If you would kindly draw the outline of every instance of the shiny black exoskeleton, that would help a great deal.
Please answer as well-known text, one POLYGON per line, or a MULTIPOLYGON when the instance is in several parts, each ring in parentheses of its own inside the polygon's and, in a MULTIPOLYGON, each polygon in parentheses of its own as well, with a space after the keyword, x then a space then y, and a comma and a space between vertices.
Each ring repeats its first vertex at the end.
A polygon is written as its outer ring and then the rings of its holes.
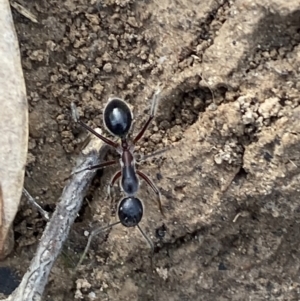
MULTIPOLYGON (((120 161, 121 168, 112 178, 108 187, 108 192, 120 178, 120 185, 126 196, 135 196, 138 191, 140 183, 139 182, 139 178, 141 178, 150 186, 157 196, 157 200, 161 213, 163 214, 159 190, 150 178, 141 171, 136 169, 136 162, 134 154, 134 149, 136 144, 143 136, 149 125, 153 119, 156 111, 158 101, 157 92, 153 98, 150 115, 142 128, 131 142, 128 138, 128 133, 131 127, 133 118, 131 110, 126 102, 119 98, 111 98, 104 109, 103 118, 104 123, 110 133, 122 140, 120 144, 98 133, 80 120, 77 121, 90 132, 98 137, 105 143, 114 148, 120 155, 120 161)), ((103 168, 117 163, 116 159, 88 167, 86 170, 93 170, 103 168)))
POLYGON ((126 137, 131 127, 132 123, 132 117, 133 119, 132 113, 129 107, 126 102, 119 98, 112 98, 105 107, 103 115, 104 123, 108 130, 111 134, 117 137, 122 138, 126 137))
MULTIPOLYGON (((126 194, 129 196, 134 196, 138 192, 139 186, 139 181, 134 164, 126 164, 122 169, 121 186, 126 194)), ((131 153, 124 153, 125 156, 130 157, 131 157, 131 153)), ((125 158, 125 162, 133 162, 129 160, 131 159, 130 158, 126 159, 125 158)))
POLYGON ((143 214, 143 207, 142 203, 138 198, 134 197, 126 197, 121 200, 121 201, 118 208, 118 216, 120 221, 123 226, 128 227, 133 227, 138 225, 142 218, 143 214))
MULTIPOLYGON (((139 224, 143 216, 143 206, 141 201, 136 197, 139 187, 139 178, 142 178, 152 189, 156 193, 158 205, 161 212, 163 214, 159 190, 149 177, 141 171, 136 168, 136 162, 134 154, 134 149, 136 144, 143 136, 149 125, 153 119, 158 105, 158 92, 156 92, 153 97, 150 115, 138 134, 131 140, 128 139, 128 134, 131 128, 133 117, 131 110, 126 102, 119 98, 114 98, 110 99, 103 112, 103 120, 106 127, 109 132, 116 137, 120 138, 121 142, 118 143, 108 138, 97 132, 79 119, 78 123, 105 143, 115 149, 120 154, 120 169, 112 178, 108 187, 109 191, 119 178, 120 184, 125 196, 120 202, 118 210, 119 221, 94 232, 94 235, 114 226, 120 223, 126 227, 132 227, 136 226, 148 242, 152 250, 154 249, 153 244, 140 227, 139 224)), ((116 159, 111 161, 103 162, 97 165, 91 166, 83 170, 94 170, 117 164, 116 159)), ((75 173, 83 171, 81 170, 75 173)))

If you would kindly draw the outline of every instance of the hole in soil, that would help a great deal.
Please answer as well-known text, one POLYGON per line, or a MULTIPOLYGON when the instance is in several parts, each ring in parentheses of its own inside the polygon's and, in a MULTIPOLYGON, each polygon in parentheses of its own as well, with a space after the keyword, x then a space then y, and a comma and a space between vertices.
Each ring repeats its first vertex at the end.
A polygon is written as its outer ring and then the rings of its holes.
POLYGON ((83 202, 82 206, 79 212, 77 217, 74 222, 75 223, 81 223, 86 220, 88 214, 90 210, 89 203, 87 203, 93 201, 93 196, 94 195, 90 194, 88 195, 87 195, 83 202), (89 201, 86 200, 88 199, 89 201))
POLYGON ((175 126, 179 126, 184 129, 190 126, 197 121, 200 112, 204 112, 207 106, 212 103, 213 99, 211 91, 206 87, 202 87, 189 92, 183 93, 180 91, 173 102, 169 101, 163 102, 161 107, 159 108, 156 119, 159 127, 164 129, 171 128, 175 126), (168 125, 165 125, 166 121, 168 122, 168 125))
POLYGON ((233 184, 234 183, 238 185, 242 180, 246 178, 247 174, 248 174, 242 166, 236 175, 233 180, 233 184))
POLYGON ((157 228, 155 231, 156 237, 161 239, 165 236, 167 229, 164 223, 162 226, 157 228))

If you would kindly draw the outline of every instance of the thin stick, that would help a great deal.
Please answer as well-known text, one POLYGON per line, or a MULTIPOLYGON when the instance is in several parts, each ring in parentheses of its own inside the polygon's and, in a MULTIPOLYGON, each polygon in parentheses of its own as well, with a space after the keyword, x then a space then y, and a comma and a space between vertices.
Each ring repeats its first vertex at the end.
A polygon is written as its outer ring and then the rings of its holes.
POLYGON ((35 23, 38 23, 36 16, 28 10, 18 3, 12 1, 11 3, 10 1, 11 6, 16 9, 19 13, 30 20, 35 23))
POLYGON ((154 116, 156 115, 158 106, 159 98, 159 96, 161 92, 161 88, 159 87, 157 87, 156 91, 154 93, 152 101, 150 114, 154 116))
MULTIPOLYGON (((56 209, 46 227, 43 234, 34 257, 18 288, 5 300, 8 301, 40 301, 47 283, 49 274, 56 259, 61 251, 63 244, 67 238, 72 224, 77 216, 80 209, 87 190, 94 175, 95 174, 88 171, 74 175, 66 185, 56 209)), ((99 164, 99 162, 103 157, 107 148, 102 148, 101 140, 93 137, 85 150, 86 155, 78 159, 76 170, 85 168, 91 165, 99 164), (99 150, 101 148, 99 155, 99 150)))
POLYGON ((49 221, 50 217, 49 218, 49 213, 42 208, 29 193, 24 187, 23 189, 23 193, 26 197, 30 204, 34 206, 43 217, 46 221, 49 221))

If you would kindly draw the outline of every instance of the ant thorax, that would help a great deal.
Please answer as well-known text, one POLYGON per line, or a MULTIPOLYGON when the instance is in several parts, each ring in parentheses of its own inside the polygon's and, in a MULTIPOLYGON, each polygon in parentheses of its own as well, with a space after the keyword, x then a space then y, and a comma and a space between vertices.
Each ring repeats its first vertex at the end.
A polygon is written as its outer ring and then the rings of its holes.
POLYGON ((124 191, 127 196, 135 196, 139 188, 139 180, 136 173, 135 164, 135 160, 133 154, 128 150, 124 150, 120 161, 121 169, 121 177, 120 182, 122 190, 124 191))
POLYGON ((124 150, 122 154, 121 153, 120 164, 122 169, 127 167, 134 166, 135 160, 133 153, 128 149, 129 150, 124 150))

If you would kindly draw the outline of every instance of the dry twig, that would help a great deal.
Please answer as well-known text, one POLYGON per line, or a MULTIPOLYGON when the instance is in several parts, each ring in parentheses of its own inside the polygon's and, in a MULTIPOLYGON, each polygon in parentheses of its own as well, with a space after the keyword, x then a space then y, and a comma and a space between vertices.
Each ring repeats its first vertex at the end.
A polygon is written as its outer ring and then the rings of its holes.
POLYGON ((34 199, 24 187, 23 189, 23 193, 26 197, 28 201, 31 205, 37 209, 37 210, 42 216, 46 221, 49 221, 50 217, 49 218, 49 213, 44 210, 43 209, 34 199))
MULTIPOLYGON (((90 171, 84 171, 84 172, 73 175, 68 182, 63 190, 62 195, 56 209, 46 227, 39 244, 35 255, 19 286, 5 301, 40 301, 48 280, 48 277, 52 267, 62 248, 63 244, 67 238, 71 227, 81 207, 83 199, 95 173, 90 171)), ((98 164, 105 154, 106 150, 105 146, 101 147, 102 143, 97 137, 93 137, 84 151, 85 155, 79 159, 75 170, 82 169, 92 165, 98 164), (99 157, 99 148, 100 149, 100 156, 99 157)))
POLYGON ((36 16, 28 10, 18 3, 13 1, 10 3, 13 8, 15 9, 22 15, 30 20, 35 23, 38 23, 36 16))

